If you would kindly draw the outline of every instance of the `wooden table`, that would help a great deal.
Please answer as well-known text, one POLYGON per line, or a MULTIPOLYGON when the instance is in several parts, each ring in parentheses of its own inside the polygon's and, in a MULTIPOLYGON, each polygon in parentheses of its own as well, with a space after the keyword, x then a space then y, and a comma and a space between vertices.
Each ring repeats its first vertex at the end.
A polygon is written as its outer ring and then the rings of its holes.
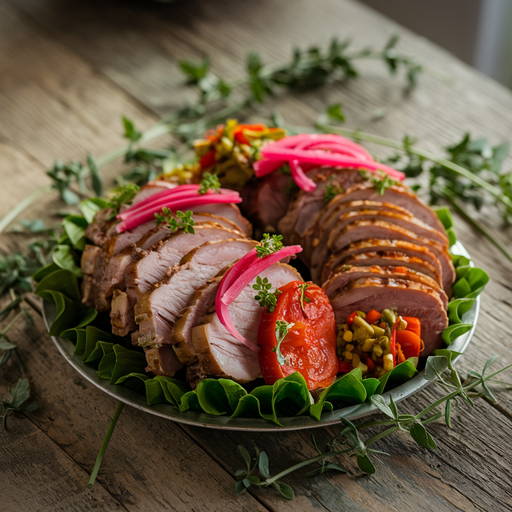
MULTIPOLYGON (((512 93, 427 42, 352 0, 263 0, 259 2, 189 0, 168 4, 134 1, 11 0, 0 3, 0 213, 1 217, 36 187, 49 182, 44 172, 58 156, 61 160, 83 159, 88 150, 97 156, 121 144, 121 114, 131 118, 144 130, 170 109, 196 97, 185 85, 176 65, 181 58, 199 59, 204 52, 211 55, 216 73, 231 79, 241 74, 246 53, 256 49, 268 63, 286 60, 294 45, 327 44, 331 36, 352 37, 356 46, 383 45, 392 33, 400 33, 402 49, 424 61, 431 68, 454 78, 449 84, 425 72, 412 95, 403 95, 402 80, 390 77, 380 62, 363 65, 361 79, 312 92, 278 97, 273 102, 289 124, 312 125, 327 103, 342 102, 348 117, 348 125, 399 139, 406 133, 418 138, 422 147, 439 152, 441 148, 458 140, 466 130, 500 143, 512 134, 512 93), (376 109, 385 109, 386 117, 372 122, 376 109)), ((183 426, 125 407, 93 489, 86 489, 88 477, 117 403, 81 378, 59 355, 37 314, 35 325, 25 332, 20 324, 11 331, 39 408, 27 416, 11 416, 9 432, 0 431, 0 511, 100 510, 151 511, 355 510, 499 511, 512 509, 512 400, 509 393, 499 393, 500 405, 494 406, 482 400, 473 409, 459 408, 452 431, 440 424, 432 426, 439 449, 430 453, 399 434, 378 445, 392 455, 376 457, 377 474, 363 477, 349 460, 349 475, 334 473, 311 480, 298 473, 285 479, 296 490, 296 501, 287 502, 270 489, 235 497, 233 472, 243 466, 234 451, 239 443, 249 447, 254 442, 269 453, 272 473, 313 453, 309 432, 261 434, 235 433, 183 426)), ((500 365, 511 363, 512 302, 511 265, 486 241, 457 220, 457 233, 478 264, 488 271, 492 279, 482 297, 482 312, 476 335, 459 367, 479 369, 490 354, 500 354, 500 365)), ((511 233, 490 210, 479 218, 497 238, 509 243, 511 233)), ((55 196, 47 196, 27 212, 27 218, 44 217, 60 206, 55 196)), ((402 409, 415 412, 438 392, 431 387, 404 403, 402 409)), ((19 236, 7 235, 1 238, 1 251, 10 251, 26 241, 19 236)), ((8 373, 2 370, 2 396, 6 396, 6 381, 16 381, 21 372, 14 363, 8 373)), ((106 172, 109 177, 119 172, 120 165, 112 165, 106 172)), ((319 428, 314 434, 326 440, 328 432, 319 428)))

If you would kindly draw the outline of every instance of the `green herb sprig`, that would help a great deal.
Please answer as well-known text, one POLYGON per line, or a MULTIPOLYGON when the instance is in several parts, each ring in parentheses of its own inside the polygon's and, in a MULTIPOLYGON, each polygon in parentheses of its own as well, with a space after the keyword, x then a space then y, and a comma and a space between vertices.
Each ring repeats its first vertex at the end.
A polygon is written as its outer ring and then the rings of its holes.
POLYGON ((304 302, 309 303, 311 302, 311 299, 305 295, 305 293, 309 286, 309 283, 303 283, 298 286, 298 290, 300 290, 300 303, 302 311, 305 317, 306 315, 307 317, 304 306, 304 302))
POLYGON ((275 330, 275 334, 277 345, 271 351, 276 352, 277 358, 280 365, 288 364, 281 351, 281 345, 288 333, 290 329, 292 329, 295 323, 288 323, 282 320, 277 320, 275 330))
POLYGON ((278 251, 283 248, 282 235, 272 235, 265 233, 261 241, 261 245, 256 246, 257 257, 262 258, 278 251))
POLYGON ((329 184, 325 188, 323 199, 324 203, 328 203, 338 195, 343 193, 343 189, 338 185, 329 184))
POLYGON ((210 190, 216 192, 220 189, 221 185, 219 180, 217 176, 208 172, 205 172, 202 179, 198 193, 201 194, 206 194, 210 190))
POLYGON ((38 408, 36 404, 25 405, 25 402, 30 398, 30 388, 28 380, 23 378, 18 380, 16 384, 11 389, 11 400, 3 399, 1 402, 3 409, 3 426, 6 431, 7 429, 7 420, 14 412, 25 413, 33 411, 38 408))
POLYGON ((278 295, 282 292, 276 288, 274 292, 271 292, 272 285, 265 276, 262 280, 260 276, 257 276, 256 280, 256 284, 252 285, 252 288, 258 291, 258 294, 253 298, 258 301, 261 307, 267 308, 267 313, 272 313, 275 309, 276 304, 277 306, 277 301, 278 295))
POLYGON ((140 190, 140 187, 134 183, 127 183, 127 184, 120 186, 114 190, 114 194, 111 198, 109 202, 109 206, 112 210, 111 218, 113 218, 119 213, 121 206, 126 205, 130 205, 138 191, 140 190))
POLYGON ((180 229, 189 234, 195 234, 194 227, 195 223, 192 217, 193 212, 189 210, 185 212, 177 211, 175 216, 169 208, 163 207, 160 213, 155 213, 154 215, 156 220, 157 226, 163 225, 173 233, 180 229))
POLYGON ((375 473, 376 469, 369 455, 385 453, 371 448, 375 443, 397 431, 407 433, 421 447, 434 451, 438 447, 432 435, 427 429, 427 425, 443 418, 448 428, 452 428, 452 408, 464 402, 472 406, 476 398, 485 398, 496 404, 496 398, 489 388, 491 384, 504 385, 496 377, 512 366, 507 366, 492 373, 488 372, 489 368, 496 360, 498 356, 493 356, 487 360, 481 372, 470 371, 464 381, 452 365, 452 359, 457 353, 442 348, 427 359, 424 378, 435 382, 446 394, 430 404, 417 414, 401 414, 392 396, 388 404, 382 395, 371 396, 372 404, 388 417, 384 420, 368 421, 356 425, 345 418, 341 417, 342 427, 321 450, 312 435, 313 443, 318 455, 297 463, 274 476, 270 475, 268 455, 255 446, 256 455, 253 459, 243 446, 237 446, 237 452, 246 463, 246 469, 235 471, 235 493, 241 494, 251 487, 260 489, 272 486, 286 499, 290 500, 294 499, 294 490, 280 479, 310 464, 319 463, 321 465, 305 475, 311 477, 333 470, 347 472, 345 468, 335 463, 327 462, 327 458, 343 455, 355 456, 359 467, 362 472, 369 474, 375 473), (363 441, 360 432, 371 427, 380 427, 384 429, 370 438, 363 441), (255 474, 257 469, 261 476, 255 474), (438 410, 443 405, 444 410, 438 410))

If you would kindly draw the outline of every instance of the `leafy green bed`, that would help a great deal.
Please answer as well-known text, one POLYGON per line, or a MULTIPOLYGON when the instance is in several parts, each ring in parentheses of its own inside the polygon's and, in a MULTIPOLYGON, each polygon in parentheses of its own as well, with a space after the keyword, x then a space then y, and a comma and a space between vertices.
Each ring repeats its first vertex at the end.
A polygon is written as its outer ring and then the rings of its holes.
MULTIPOLYGON (((148 404, 169 403, 182 412, 189 410, 196 412, 234 417, 260 417, 279 424, 279 418, 308 414, 319 421, 322 412, 349 405, 358 404, 412 378, 418 372, 410 360, 406 361, 379 379, 363 378, 360 370, 356 369, 340 378, 322 392, 314 404, 304 378, 297 372, 270 385, 261 385, 250 391, 230 379, 204 379, 194 391, 183 381, 173 378, 158 376, 152 378, 145 373, 146 362, 143 350, 132 345, 129 339, 116 337, 104 330, 108 325, 108 318, 82 304, 78 282, 81 272, 77 264, 85 244, 84 233, 96 210, 103 206, 97 199, 82 203, 83 216, 69 215, 63 222, 65 232, 54 255, 53 262, 33 276, 38 283, 35 293, 56 306, 56 315, 49 330, 50 335, 70 339, 76 344, 74 355, 95 369, 100 378, 109 380, 112 385, 123 385, 144 394, 148 404)), ((485 271, 470 266, 470 260, 464 256, 452 255, 457 272, 457 280, 453 287, 453 297, 448 306, 449 327, 443 332, 443 338, 447 345, 472 328, 472 324, 462 323, 462 316, 469 311, 489 279, 485 271)), ((448 209, 440 209, 438 214, 450 236, 451 242, 455 241, 452 222, 448 209)))

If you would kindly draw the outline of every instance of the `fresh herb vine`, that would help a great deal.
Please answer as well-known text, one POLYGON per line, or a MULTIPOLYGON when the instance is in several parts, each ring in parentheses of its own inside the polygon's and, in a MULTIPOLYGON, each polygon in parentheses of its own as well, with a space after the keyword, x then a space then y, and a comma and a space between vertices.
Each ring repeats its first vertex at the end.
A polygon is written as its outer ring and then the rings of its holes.
POLYGON ((259 301, 260 307, 266 307, 268 313, 272 313, 274 311, 277 304, 277 298, 281 291, 276 288, 274 292, 271 292, 272 285, 265 276, 262 280, 260 276, 257 276, 256 280, 256 284, 252 285, 252 288, 258 291, 258 294, 253 298, 258 301, 259 301))
POLYGON ((371 181, 380 196, 384 195, 385 191, 390 187, 399 184, 394 180, 393 180, 385 173, 379 173, 379 176, 372 178, 371 181))
POLYGON ((3 409, 3 426, 6 431, 7 429, 7 418, 16 412, 21 413, 25 413, 33 411, 38 408, 36 404, 30 404, 26 405, 25 402, 30 398, 30 387, 27 378, 23 378, 18 380, 16 384, 10 389, 11 399, 3 399, 1 402, 3 409))
POLYGON ((296 323, 288 323, 282 320, 277 320, 275 328, 275 334, 277 345, 271 351, 276 352, 278 363, 282 365, 288 364, 281 351, 281 345, 287 335, 289 331, 296 323))
POLYGON ((140 189, 140 187, 133 183, 127 183, 127 184, 120 186, 114 190, 114 194, 109 203, 109 207, 113 210, 111 217, 112 219, 119 213, 121 206, 130 204, 137 193, 140 189))
POLYGON ((180 229, 189 234, 195 234, 194 227, 195 223, 192 217, 192 211, 189 210, 185 212, 177 211, 175 216, 169 208, 163 207, 160 213, 155 213, 155 215, 157 226, 163 225, 173 233, 180 229))
POLYGON ((298 288, 300 291, 300 303, 303 314, 306 316, 304 305, 304 302, 309 303, 311 302, 311 299, 305 295, 306 290, 308 289, 309 285, 308 283, 303 283, 298 286, 298 288))
POLYGON ((246 463, 246 469, 235 471, 236 480, 235 489, 236 494, 242 494, 251 486, 259 489, 272 486, 285 498, 289 500, 294 499, 294 490, 280 479, 310 464, 321 463, 319 467, 305 475, 310 477, 332 470, 346 472, 345 468, 337 464, 325 462, 327 458, 343 455, 355 456, 361 472, 375 474, 376 468, 368 455, 385 453, 371 448, 376 442, 398 431, 408 433, 414 441, 422 447, 434 451, 437 447, 435 440, 427 429, 427 425, 443 418, 447 426, 451 429, 452 406, 457 406, 464 401, 473 407, 475 398, 483 397, 496 404, 496 399, 490 388, 490 384, 504 384, 494 378, 512 366, 507 366, 489 374, 488 369, 498 357, 493 356, 487 360, 481 372, 470 371, 464 381, 453 367, 452 360, 457 354, 443 348, 427 359, 424 378, 435 382, 446 394, 433 402, 417 414, 400 414, 391 394, 388 404, 382 395, 375 395, 371 397, 372 404, 388 417, 384 420, 368 421, 356 425, 347 419, 341 417, 342 429, 332 437, 322 452, 313 436, 313 443, 318 455, 298 463, 271 477, 270 473, 268 455, 255 446, 256 455, 253 459, 243 446, 237 446, 237 452, 246 463), (360 431, 371 427, 381 427, 385 429, 366 440, 361 439, 360 431), (444 405, 444 412, 438 409, 444 405), (257 469, 262 477, 255 474, 257 469))
POLYGON ((256 252, 258 257, 262 258, 278 251, 283 248, 282 235, 272 235, 265 233, 261 241, 261 245, 256 246, 256 252))

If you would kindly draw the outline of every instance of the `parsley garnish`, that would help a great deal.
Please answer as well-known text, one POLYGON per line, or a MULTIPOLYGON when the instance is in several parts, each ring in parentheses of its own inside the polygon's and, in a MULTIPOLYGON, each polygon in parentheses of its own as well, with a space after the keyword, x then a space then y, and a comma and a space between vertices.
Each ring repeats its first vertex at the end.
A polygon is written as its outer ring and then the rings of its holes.
POLYGON ((323 200, 325 203, 329 203, 332 199, 338 195, 343 193, 343 189, 338 185, 327 185, 325 188, 324 197, 323 195, 323 200))
POLYGON ((252 287, 259 292, 254 298, 255 300, 259 301, 261 307, 266 307, 268 313, 272 313, 277 305, 277 296, 282 292, 276 288, 274 292, 268 291, 272 288, 272 284, 268 280, 268 278, 261 279, 258 275, 256 279, 256 283, 252 287))
POLYGON ((179 229, 181 229, 190 234, 195 234, 195 231, 193 227, 195 223, 191 216, 192 216, 192 211, 186 211, 185 213, 181 211, 177 211, 175 217, 169 208, 163 207, 160 213, 155 213, 155 215, 157 226, 164 224, 167 229, 174 233, 179 229))
POLYGON ((377 191, 380 196, 384 195, 385 191, 392 186, 397 184, 397 182, 389 177, 389 175, 383 173, 381 178, 379 177, 375 177, 372 179, 372 183, 375 187, 377 191))
POLYGON ((114 192, 115 194, 110 200, 109 207, 113 209, 113 214, 112 219, 118 213, 120 209, 123 204, 130 204, 137 193, 140 189, 140 187, 133 183, 129 183, 116 188, 114 192))
POLYGON ((208 172, 205 172, 198 191, 199 194, 206 194, 209 190, 213 190, 213 192, 217 192, 221 185, 217 176, 208 172))
POLYGON ((305 293, 310 284, 306 283, 303 283, 298 286, 298 288, 300 291, 301 295, 300 296, 300 303, 302 311, 305 317, 306 315, 304 307, 304 302, 308 303, 312 302, 310 298, 306 297, 305 293))
POLYGON ((281 345, 283 341, 287 335, 289 331, 295 324, 293 323, 288 323, 282 320, 279 320, 276 322, 275 333, 277 344, 271 351, 276 352, 278 363, 281 365, 290 364, 284 357, 281 351, 281 345))
POLYGON ((257 257, 262 258, 278 251, 283 248, 282 235, 270 235, 266 233, 261 241, 261 245, 256 246, 257 257))

